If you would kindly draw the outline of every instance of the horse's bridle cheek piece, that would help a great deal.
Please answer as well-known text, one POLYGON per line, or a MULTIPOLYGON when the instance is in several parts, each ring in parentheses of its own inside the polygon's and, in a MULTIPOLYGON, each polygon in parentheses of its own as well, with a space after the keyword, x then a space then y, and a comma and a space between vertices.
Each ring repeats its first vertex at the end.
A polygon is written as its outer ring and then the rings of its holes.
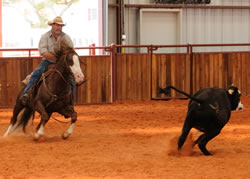
MULTIPOLYGON (((67 55, 64 55, 64 63, 66 63, 68 67, 67 69, 70 74, 74 77, 74 75, 72 71, 69 66, 71 66, 71 65, 67 63, 67 55)), ((72 65, 73 65, 73 64, 72 63, 72 65)))

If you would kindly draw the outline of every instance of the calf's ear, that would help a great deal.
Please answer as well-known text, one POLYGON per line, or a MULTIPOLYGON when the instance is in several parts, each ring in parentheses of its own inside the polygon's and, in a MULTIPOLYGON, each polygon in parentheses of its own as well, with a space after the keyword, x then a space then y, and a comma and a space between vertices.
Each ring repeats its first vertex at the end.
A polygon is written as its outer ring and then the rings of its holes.
POLYGON ((233 89, 229 89, 228 92, 231 96, 234 92, 234 90, 233 89))

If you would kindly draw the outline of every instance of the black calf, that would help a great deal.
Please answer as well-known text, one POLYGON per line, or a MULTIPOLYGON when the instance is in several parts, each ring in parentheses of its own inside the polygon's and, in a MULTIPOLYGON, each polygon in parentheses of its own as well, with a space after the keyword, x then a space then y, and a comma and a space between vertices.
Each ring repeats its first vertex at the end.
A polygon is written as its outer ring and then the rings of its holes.
POLYGON ((187 114, 182 130, 181 134, 178 141, 178 149, 181 149, 191 128, 195 128, 203 132, 203 133, 195 142, 203 153, 205 155, 212 155, 206 148, 206 144, 212 139, 219 134, 222 128, 223 128, 230 118, 231 110, 243 109, 243 105, 241 104, 240 99, 241 94, 237 87, 232 85, 227 89, 215 88, 208 88, 202 89, 197 92, 192 96, 180 90, 179 90, 172 86, 168 86, 164 89, 160 89, 160 92, 168 95, 171 88, 191 99, 188 106, 188 110, 187 114))

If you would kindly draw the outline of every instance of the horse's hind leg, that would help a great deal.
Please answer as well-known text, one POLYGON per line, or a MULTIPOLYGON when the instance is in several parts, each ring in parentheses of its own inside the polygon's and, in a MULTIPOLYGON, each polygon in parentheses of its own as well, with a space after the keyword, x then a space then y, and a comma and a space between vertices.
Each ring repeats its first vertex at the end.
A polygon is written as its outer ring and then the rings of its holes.
POLYGON ((67 131, 63 132, 62 137, 63 139, 67 139, 73 132, 74 127, 75 123, 77 120, 77 113, 74 111, 73 106, 69 105, 70 106, 67 106, 64 110, 60 111, 60 114, 64 115, 65 117, 66 118, 70 116, 71 118, 71 124, 67 131))
POLYGON ((13 116, 12 117, 9 125, 7 130, 4 135, 4 136, 8 136, 11 132, 13 132, 14 127, 17 121, 18 116, 20 113, 20 112, 24 107, 17 102, 17 103, 14 108, 13 112, 13 116))

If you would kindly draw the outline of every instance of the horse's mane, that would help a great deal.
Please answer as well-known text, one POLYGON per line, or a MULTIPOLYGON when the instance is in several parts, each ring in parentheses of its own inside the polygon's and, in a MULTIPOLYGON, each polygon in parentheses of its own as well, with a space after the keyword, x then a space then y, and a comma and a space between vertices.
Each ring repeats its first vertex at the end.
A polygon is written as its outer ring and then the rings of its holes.
POLYGON ((69 53, 70 52, 74 52, 74 51, 73 47, 68 46, 63 38, 60 42, 60 46, 59 43, 54 49, 56 58, 58 59, 56 60, 59 60, 61 56, 69 53))

